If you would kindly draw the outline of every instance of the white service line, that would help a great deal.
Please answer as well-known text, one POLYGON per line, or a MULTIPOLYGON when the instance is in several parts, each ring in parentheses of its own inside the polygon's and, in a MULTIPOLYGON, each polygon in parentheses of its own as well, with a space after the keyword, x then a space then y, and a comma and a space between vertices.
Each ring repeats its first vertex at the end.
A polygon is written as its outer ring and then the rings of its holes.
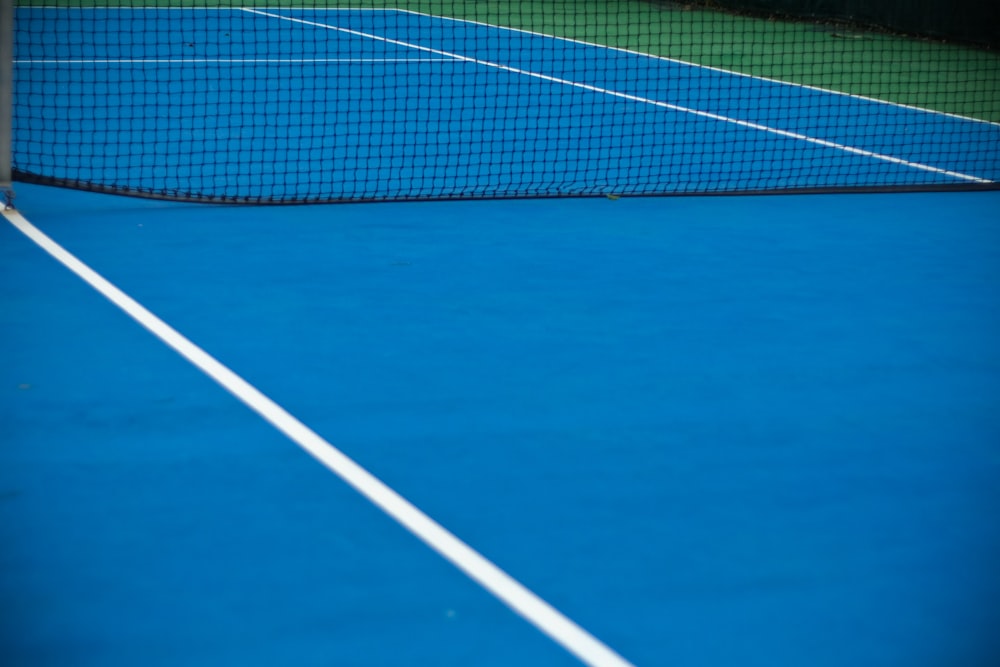
POLYGON ((17 229, 141 325, 233 395, 430 547, 505 604, 586 664, 598 667, 631 667, 630 663, 447 530, 246 381, 207 353, 47 236, 13 208, 7 208, 2 214, 17 229))
POLYGON ((299 19, 254 9, 242 8, 245 12, 344 33, 394 45, 453 58, 457 60, 602 94, 731 124, 742 127, 845 152, 971 182, 987 184, 993 181, 979 177, 911 161, 802 134, 725 116, 587 84, 449 52, 324 23, 299 19))

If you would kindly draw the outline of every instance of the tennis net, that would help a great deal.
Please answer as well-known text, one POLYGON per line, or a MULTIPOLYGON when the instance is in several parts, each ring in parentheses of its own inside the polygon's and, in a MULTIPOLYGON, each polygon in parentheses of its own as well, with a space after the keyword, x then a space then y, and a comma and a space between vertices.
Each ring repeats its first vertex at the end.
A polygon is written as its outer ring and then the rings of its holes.
POLYGON ((392 3, 301 1, 220 2, 132 0, 18 0, 13 11, 11 166, 16 180, 154 197, 204 201, 274 203, 508 197, 990 188, 1000 183, 1000 57, 989 33, 909 35, 846 15, 819 15, 804 1, 797 13, 790 2, 729 2, 400 0, 392 3))

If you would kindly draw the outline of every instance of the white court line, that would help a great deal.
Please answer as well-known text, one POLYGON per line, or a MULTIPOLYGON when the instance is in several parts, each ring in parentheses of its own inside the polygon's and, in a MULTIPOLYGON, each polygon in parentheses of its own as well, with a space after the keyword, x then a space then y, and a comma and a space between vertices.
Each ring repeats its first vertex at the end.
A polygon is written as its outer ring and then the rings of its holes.
POLYGON ((632 667, 630 663, 447 530, 246 381, 200 348, 43 233, 12 207, 2 213, 13 226, 167 345, 207 375, 400 524, 509 607, 585 663, 597 667, 632 667))
POLYGON ((786 86, 846 97, 863 101, 979 123, 983 123, 1000 127, 1000 123, 983 119, 875 98, 817 86, 766 77, 692 62, 660 55, 571 38, 465 19, 446 17, 405 9, 396 9, 395 11, 439 20, 466 23, 483 27, 514 32, 618 52, 682 65, 714 72, 786 86))
POLYGON ((607 95, 618 98, 671 110, 767 133, 890 163, 971 182, 987 184, 993 181, 976 176, 948 170, 814 137, 769 126, 655 100, 518 68, 393 39, 327 24, 290 17, 244 7, 245 12, 358 36, 389 44, 411 48, 423 52, 446 56, 469 63, 607 95))
POLYGON ((183 64, 211 64, 215 63, 224 64, 259 63, 299 64, 320 63, 376 63, 417 62, 455 62, 455 58, 421 58, 262 58, 146 58, 124 59, 18 59, 13 62, 17 65, 26 64, 183 64))

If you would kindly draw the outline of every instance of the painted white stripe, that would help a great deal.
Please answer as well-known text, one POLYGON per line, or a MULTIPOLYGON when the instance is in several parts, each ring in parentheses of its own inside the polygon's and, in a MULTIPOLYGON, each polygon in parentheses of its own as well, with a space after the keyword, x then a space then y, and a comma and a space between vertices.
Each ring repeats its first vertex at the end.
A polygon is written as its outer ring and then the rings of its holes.
POLYGON ((604 667, 631 667, 629 662, 463 542, 361 466, 344 454, 238 375, 211 356, 58 244, 33 225, 13 208, 2 211, 12 225, 137 322, 220 385, 421 540, 521 616, 588 665, 604 667))
POLYGON ((466 23, 483 27, 514 32, 623 53, 715 72, 745 78, 791 87, 846 97, 863 101, 979 123, 983 123, 1000 127, 1000 123, 983 119, 875 98, 842 91, 741 72, 648 53, 639 51, 571 38, 465 19, 445 17, 407 9, 396 9, 395 11, 439 20, 466 23))
POLYGON ((18 65, 59 64, 121 64, 125 65, 138 64, 262 64, 275 63, 286 64, 333 63, 377 63, 434 62, 455 62, 455 58, 418 58, 257 58, 145 58, 123 59, 18 59, 13 62, 18 65))
POLYGON ((411 48, 422 52, 445 56, 475 64, 554 83, 573 87, 618 98, 684 113, 800 141, 915 169, 976 183, 993 183, 988 179, 910 161, 904 159, 768 126, 639 96, 633 95, 501 64, 448 52, 328 24, 300 19, 248 8, 242 8, 247 12, 268 17, 330 30, 361 37, 384 43, 411 48))

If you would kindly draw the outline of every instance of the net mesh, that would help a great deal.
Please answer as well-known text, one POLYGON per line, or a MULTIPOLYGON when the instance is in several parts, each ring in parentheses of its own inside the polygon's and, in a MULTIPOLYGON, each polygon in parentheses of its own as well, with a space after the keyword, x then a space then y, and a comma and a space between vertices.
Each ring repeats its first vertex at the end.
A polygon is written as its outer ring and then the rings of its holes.
POLYGON ((16 179, 149 196, 215 201, 310 202, 458 198, 995 187, 1000 179, 1000 54, 987 48, 901 36, 839 23, 781 20, 670 2, 477 2, 473 1, 174 3, 46 0, 18 3, 15 11, 13 153, 16 179))

